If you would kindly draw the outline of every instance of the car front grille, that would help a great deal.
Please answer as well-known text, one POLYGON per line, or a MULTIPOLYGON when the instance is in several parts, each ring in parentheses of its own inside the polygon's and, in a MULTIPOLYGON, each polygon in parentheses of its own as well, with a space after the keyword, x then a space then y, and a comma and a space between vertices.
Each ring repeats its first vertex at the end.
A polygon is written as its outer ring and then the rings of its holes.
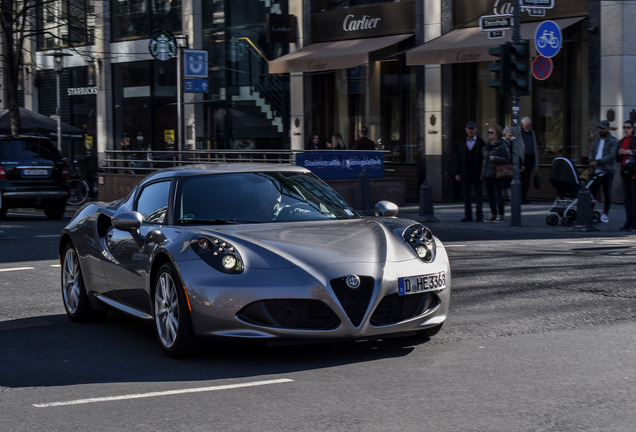
POLYGON ((374 281, 373 277, 363 276, 360 279, 360 286, 354 289, 347 286, 345 281, 345 277, 334 279, 330 281, 333 290, 339 301, 353 325, 357 327, 362 322, 373 293, 374 281))
POLYGON ((370 324, 374 326, 384 326, 398 323, 422 314, 436 307, 440 302, 439 298, 435 293, 429 292, 407 295, 390 294, 383 298, 373 313, 370 320, 370 324))
POLYGON ((266 327, 281 328, 303 330, 329 330, 337 328, 340 324, 340 321, 333 311, 324 303, 318 300, 292 299, 274 299, 270 300, 262 300, 249 304, 239 311, 237 317, 243 321, 248 323, 266 327))

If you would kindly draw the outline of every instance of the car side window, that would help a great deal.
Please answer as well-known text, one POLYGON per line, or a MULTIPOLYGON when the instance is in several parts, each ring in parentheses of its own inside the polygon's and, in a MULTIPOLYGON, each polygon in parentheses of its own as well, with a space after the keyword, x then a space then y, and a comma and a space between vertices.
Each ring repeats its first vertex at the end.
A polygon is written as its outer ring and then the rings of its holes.
POLYGON ((161 181, 163 182, 154 183, 147 186, 142 190, 137 200, 136 209, 143 217, 144 222, 161 224, 166 222, 168 208, 170 187, 170 181, 161 181))

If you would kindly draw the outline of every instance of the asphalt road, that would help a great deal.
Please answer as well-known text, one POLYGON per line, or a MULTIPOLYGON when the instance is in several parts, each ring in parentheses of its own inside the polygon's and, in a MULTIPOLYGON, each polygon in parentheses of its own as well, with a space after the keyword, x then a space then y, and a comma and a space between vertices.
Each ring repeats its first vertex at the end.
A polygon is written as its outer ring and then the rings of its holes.
POLYGON ((636 290, 632 271, 636 262, 636 244, 632 236, 554 231, 554 235, 516 235, 489 227, 462 228, 461 237, 453 224, 431 225, 448 249, 453 272, 451 316, 440 333, 428 341, 396 340, 305 346, 266 347, 252 344, 207 344, 190 360, 173 360, 162 355, 149 326, 113 314, 98 322, 81 325, 70 322, 65 316, 59 292, 59 265, 55 241, 64 221, 48 221, 37 215, 9 215, 0 228, 0 431, 117 431, 128 430, 151 431, 506 431, 633 431, 636 423, 636 372, 633 364, 636 352, 636 290))

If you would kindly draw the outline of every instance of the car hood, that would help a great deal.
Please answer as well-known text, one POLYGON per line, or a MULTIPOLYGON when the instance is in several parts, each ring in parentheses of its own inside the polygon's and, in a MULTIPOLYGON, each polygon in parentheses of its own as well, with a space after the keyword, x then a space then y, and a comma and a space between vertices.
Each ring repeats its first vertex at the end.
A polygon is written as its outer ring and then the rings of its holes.
POLYGON ((416 259, 414 252, 402 239, 402 233, 413 221, 394 219, 368 219, 293 223, 230 225, 211 229, 201 228, 198 233, 222 237, 233 244, 245 260, 246 266, 256 268, 288 268, 294 266, 303 266, 309 263, 317 267, 336 264, 361 263, 379 263, 389 261, 402 261, 416 259))

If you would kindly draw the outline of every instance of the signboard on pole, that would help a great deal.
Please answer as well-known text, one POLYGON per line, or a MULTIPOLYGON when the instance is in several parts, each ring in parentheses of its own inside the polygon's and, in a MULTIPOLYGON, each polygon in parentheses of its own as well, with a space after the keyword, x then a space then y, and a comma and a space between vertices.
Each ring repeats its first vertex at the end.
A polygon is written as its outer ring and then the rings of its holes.
POLYGON ((490 15, 486 16, 480 16, 480 30, 485 31, 504 30, 512 28, 513 24, 513 19, 512 15, 490 15))
POLYGON ((547 58, 542 56, 537 56, 534 60, 532 64, 532 73, 535 79, 540 80, 544 80, 548 78, 551 74, 553 70, 553 63, 551 58, 547 58))
POLYGON ((527 8, 553 9, 554 5, 554 0, 520 0, 520 6, 527 8))
POLYGON ((209 89, 208 79, 184 79, 184 92, 189 93, 208 93, 209 89))
POLYGON ((538 53, 542 56, 548 58, 554 57, 560 50, 562 43, 562 34, 558 25, 552 21, 544 21, 536 28, 534 41, 538 53))
POLYGON ((183 50, 184 64, 184 72, 183 74, 185 78, 208 78, 208 52, 204 50, 183 50))

